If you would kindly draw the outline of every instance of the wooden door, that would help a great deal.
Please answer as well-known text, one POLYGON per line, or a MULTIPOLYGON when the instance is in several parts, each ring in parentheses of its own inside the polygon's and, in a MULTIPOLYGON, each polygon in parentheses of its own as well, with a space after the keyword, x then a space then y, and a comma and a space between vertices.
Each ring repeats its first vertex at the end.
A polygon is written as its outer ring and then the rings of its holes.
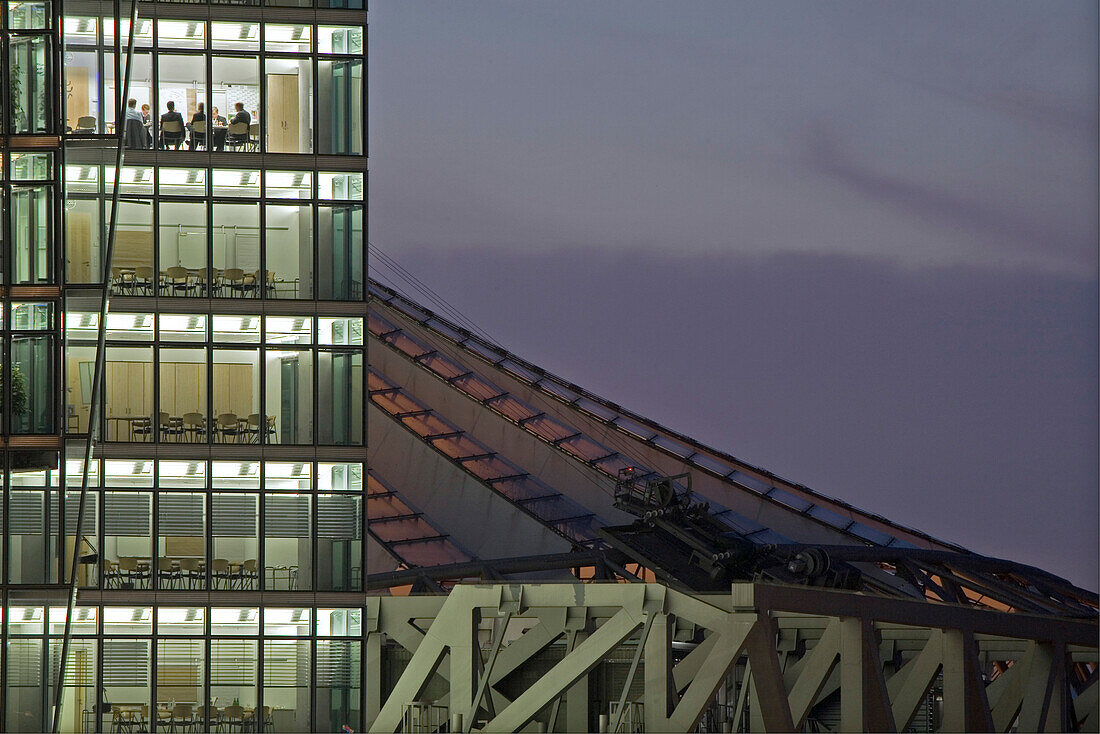
POLYGON ((146 382, 145 378, 146 364, 139 362, 128 362, 127 366, 128 400, 128 414, 136 416, 152 416, 153 408, 153 401, 150 395, 146 396, 146 382))
POLYGON ((173 411, 168 411, 175 416, 181 416, 188 412, 198 412, 206 415, 206 397, 204 373, 206 364, 200 363, 172 363, 175 370, 175 378, 174 385, 169 386, 162 383, 162 391, 170 393, 173 401, 173 411))
POLYGON ((127 390, 127 374, 125 362, 106 362, 106 368, 105 385, 107 389, 107 399, 105 413, 109 416, 119 416, 128 415, 127 404, 128 395, 127 390))
POLYGON ((66 88, 66 125, 75 131, 79 117, 90 115, 89 73, 87 68, 69 65, 65 68, 66 88))
POLYGON ((94 281, 91 264, 92 218, 90 213, 73 211, 66 213, 66 281, 72 283, 89 283, 94 281))
POLYGON ((267 152, 299 152, 299 111, 298 74, 267 74, 267 109, 266 113, 267 135, 267 152))
POLYGON ((231 403, 232 395, 229 375, 230 365, 225 363, 215 363, 213 367, 213 383, 212 387, 213 399, 213 417, 226 413, 233 412, 231 403))
POLYGON ((232 364, 229 373, 230 392, 233 410, 238 416, 245 417, 257 411, 253 402, 252 365, 248 364, 232 364))

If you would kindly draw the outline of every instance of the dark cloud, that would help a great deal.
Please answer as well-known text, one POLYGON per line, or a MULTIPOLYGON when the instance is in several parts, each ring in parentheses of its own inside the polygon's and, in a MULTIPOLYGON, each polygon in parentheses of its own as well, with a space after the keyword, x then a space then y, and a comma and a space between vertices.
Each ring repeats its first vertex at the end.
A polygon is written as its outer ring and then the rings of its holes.
POLYGON ((1039 211, 1012 209, 1003 204, 999 206, 976 197, 960 195, 947 186, 933 186, 880 171, 864 163, 851 153, 841 133, 823 120, 807 123, 804 139, 807 167, 867 199, 923 221, 980 235, 995 246, 994 252, 1001 254, 1034 250, 1039 243, 1044 243, 1052 253, 1069 251, 1078 253, 1096 251, 1096 229, 1074 230, 1060 225, 1075 224, 1055 220, 1039 211))

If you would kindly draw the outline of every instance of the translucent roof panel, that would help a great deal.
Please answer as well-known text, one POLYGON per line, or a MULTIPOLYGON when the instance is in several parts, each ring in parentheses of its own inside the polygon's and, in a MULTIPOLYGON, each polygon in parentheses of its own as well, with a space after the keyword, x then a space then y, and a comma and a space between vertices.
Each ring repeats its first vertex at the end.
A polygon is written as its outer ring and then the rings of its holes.
POLYGON ((379 520, 369 522, 370 532, 383 541, 387 543, 412 539, 420 539, 441 535, 436 530, 418 517, 389 520, 379 520))
POLYGON ((434 539, 406 542, 402 543, 394 549, 409 565, 417 567, 427 567, 459 563, 471 560, 469 556, 452 543, 444 539, 434 539))

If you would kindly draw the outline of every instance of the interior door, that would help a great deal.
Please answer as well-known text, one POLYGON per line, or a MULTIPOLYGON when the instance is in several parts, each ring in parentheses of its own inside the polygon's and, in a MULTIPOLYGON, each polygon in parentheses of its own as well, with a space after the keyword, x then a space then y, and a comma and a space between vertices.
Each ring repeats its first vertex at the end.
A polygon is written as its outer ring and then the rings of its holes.
POLYGON ((272 152, 307 152, 299 150, 299 76, 292 74, 267 74, 267 151, 272 152))
POLYGON ((66 84, 66 126, 75 131, 80 117, 90 116, 89 103, 89 76, 87 67, 73 66, 67 66, 65 70, 66 84))
POLYGON ((87 283, 94 282, 91 261, 92 218, 90 213, 73 211, 66 213, 66 237, 67 245, 66 280, 71 283, 87 283))

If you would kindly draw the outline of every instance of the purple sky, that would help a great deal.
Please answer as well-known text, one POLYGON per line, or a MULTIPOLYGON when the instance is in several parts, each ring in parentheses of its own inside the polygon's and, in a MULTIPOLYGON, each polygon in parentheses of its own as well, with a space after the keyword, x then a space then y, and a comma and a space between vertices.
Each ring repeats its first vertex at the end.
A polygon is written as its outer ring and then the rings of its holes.
MULTIPOLYGON (((370 0, 370 239, 508 348, 617 402, 778 474, 980 552, 1042 566, 1095 590, 1098 585, 1097 11, 1095 2, 843 3, 598 1, 515 2, 370 0)), ((376 276, 393 276, 373 260, 376 276)))

